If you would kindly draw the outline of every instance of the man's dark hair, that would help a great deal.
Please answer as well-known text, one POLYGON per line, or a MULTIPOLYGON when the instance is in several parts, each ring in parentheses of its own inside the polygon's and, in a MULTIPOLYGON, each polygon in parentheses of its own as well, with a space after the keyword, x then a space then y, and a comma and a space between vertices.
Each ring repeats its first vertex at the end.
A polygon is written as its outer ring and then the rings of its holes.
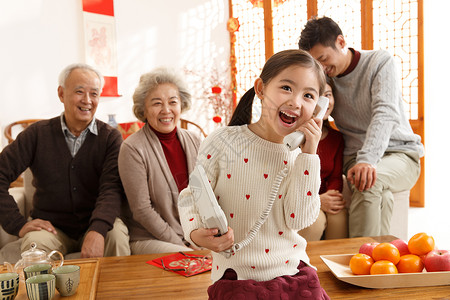
POLYGON ((306 51, 310 51, 316 44, 320 44, 326 47, 329 46, 336 50, 335 43, 338 35, 343 35, 341 30, 339 26, 332 19, 328 17, 316 18, 318 17, 312 17, 306 24, 303 30, 302 30, 299 42, 299 48, 306 51))

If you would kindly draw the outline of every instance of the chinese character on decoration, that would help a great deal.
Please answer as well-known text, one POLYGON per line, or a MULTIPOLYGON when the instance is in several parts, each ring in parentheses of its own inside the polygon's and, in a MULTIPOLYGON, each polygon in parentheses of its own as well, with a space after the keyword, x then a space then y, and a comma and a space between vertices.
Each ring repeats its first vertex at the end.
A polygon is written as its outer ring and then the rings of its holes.
MULTIPOLYGON (((262 9, 264 0, 248 0, 252 3, 253 7, 258 7, 262 9)), ((276 7, 284 3, 287 0, 274 0, 273 3, 274 7, 276 7)))

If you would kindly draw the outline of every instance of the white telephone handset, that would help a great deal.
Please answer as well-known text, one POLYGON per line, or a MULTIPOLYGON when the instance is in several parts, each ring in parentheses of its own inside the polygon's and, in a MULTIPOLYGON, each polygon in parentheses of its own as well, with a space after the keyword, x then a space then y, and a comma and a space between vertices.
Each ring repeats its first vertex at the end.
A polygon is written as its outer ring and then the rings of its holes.
MULTIPOLYGON (((292 151, 302 145, 305 139, 303 132, 297 131, 294 132, 284 137, 283 142, 288 148, 292 151)), ((328 108, 329 103, 329 99, 323 96, 320 96, 313 113, 313 118, 316 118, 323 119, 324 116, 328 108)))

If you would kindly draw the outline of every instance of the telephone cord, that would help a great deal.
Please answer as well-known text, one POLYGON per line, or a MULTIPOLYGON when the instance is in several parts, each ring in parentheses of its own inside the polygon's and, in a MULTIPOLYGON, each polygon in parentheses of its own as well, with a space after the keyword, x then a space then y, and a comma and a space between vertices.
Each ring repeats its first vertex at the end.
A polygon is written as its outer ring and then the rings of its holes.
POLYGON ((245 239, 240 242, 233 245, 231 249, 220 252, 228 258, 232 255, 246 246, 253 240, 263 224, 264 224, 268 217, 274 203, 280 187, 282 180, 286 177, 288 173, 288 169, 284 167, 277 175, 272 185, 272 189, 270 194, 268 203, 266 207, 261 214, 258 221, 255 222, 255 223, 247 235, 245 239))

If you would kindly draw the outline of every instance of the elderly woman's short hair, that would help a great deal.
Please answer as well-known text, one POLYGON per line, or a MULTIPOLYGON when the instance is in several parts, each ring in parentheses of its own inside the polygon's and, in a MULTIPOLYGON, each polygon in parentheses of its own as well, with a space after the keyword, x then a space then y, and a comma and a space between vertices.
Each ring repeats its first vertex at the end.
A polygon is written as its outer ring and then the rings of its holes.
POLYGON ((191 106, 191 95, 188 91, 187 87, 184 81, 174 70, 166 68, 158 68, 150 72, 141 75, 139 83, 134 93, 133 98, 134 105, 133 106, 133 111, 135 115, 140 121, 145 122, 147 121, 145 117, 145 100, 150 93, 161 84, 169 83, 175 85, 178 89, 180 97, 181 103, 181 112, 188 110, 191 106))
POLYGON ((82 69, 91 71, 95 73, 98 77, 100 81, 101 85, 101 89, 103 89, 105 83, 104 78, 100 71, 99 71, 93 67, 87 64, 81 63, 75 63, 70 65, 69 65, 62 70, 59 76, 58 81, 58 85, 64 88, 65 87, 65 83, 67 79, 73 70, 78 69, 82 69))

